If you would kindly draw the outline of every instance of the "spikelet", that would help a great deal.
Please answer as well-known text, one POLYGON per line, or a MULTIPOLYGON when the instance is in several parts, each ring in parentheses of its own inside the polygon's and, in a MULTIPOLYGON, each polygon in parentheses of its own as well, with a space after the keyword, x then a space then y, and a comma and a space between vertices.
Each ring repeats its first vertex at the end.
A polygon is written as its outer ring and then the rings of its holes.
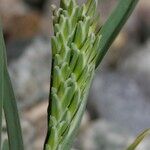
POLYGON ((87 3, 82 5, 83 6, 78 6, 75 0, 61 0, 60 4, 61 8, 57 9, 53 5, 53 15, 54 35, 51 39, 53 59, 52 68, 51 81, 50 102, 51 106, 49 108, 49 132, 47 138, 45 149, 48 150, 69 150, 71 145, 70 144, 73 138, 80 123, 86 104, 87 97, 91 83, 95 70, 95 66, 97 55, 98 47, 100 42, 101 36, 97 31, 98 26, 96 23, 97 13, 96 15, 97 0, 88 0, 87 3))

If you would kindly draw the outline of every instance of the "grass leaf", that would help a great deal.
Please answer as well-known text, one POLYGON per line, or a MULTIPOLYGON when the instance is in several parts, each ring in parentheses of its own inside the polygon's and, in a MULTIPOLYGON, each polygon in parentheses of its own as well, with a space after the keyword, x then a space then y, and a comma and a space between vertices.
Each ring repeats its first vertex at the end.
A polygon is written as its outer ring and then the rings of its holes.
POLYGON ((118 4, 115 10, 113 11, 111 15, 103 26, 100 32, 101 32, 102 38, 100 44, 99 51, 99 55, 98 55, 96 67, 98 67, 98 66, 102 60, 108 50, 111 45, 122 28, 123 26, 126 22, 128 18, 134 9, 136 5, 139 0, 119 0, 118 4))
POLYGON ((4 75, 1 82, 3 82, 2 92, 3 94, 3 106, 6 120, 8 136, 9 145, 9 149, 12 150, 23 150, 23 144, 21 128, 19 118, 17 106, 15 98, 13 89, 11 83, 11 82, 7 68, 6 50, 5 46, 2 32, 2 28, 0 27, 1 28, 0 35, 1 43, 1 48, 0 50, 3 55, 1 58, 4 66, 2 73, 1 71, 2 75, 4 72, 4 75))
POLYGON ((8 140, 5 140, 3 143, 3 145, 2 150, 9 150, 9 145, 8 140))
POLYGON ((3 104, 3 100, 4 96, 3 98, 4 92, 4 88, 3 90, 4 86, 4 78, 3 80, 4 76, 4 58, 3 60, 4 56, 4 50, 3 52, 4 47, 3 38, 2 32, 2 28, 0 26, 0 148, 1 146, 1 138, 2 134, 1 136, 2 132, 2 118, 3 104))
POLYGON ((129 150, 135 150, 137 147, 142 141, 146 136, 150 135, 150 129, 145 130, 142 134, 139 135, 132 145, 131 145, 126 149, 129 150))

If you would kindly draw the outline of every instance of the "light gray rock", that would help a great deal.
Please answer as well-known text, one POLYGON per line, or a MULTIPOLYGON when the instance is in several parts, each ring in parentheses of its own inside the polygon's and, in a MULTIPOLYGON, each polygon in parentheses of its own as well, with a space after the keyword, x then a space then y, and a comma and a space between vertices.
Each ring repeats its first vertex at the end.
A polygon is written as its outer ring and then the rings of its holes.
POLYGON ((139 74, 140 75, 149 77, 150 80, 150 64, 149 66, 150 62, 150 40, 149 40, 146 45, 140 48, 140 50, 139 50, 126 59, 122 64, 120 68, 121 68, 121 70, 131 73, 135 74, 139 74))
POLYGON ((34 133, 36 133, 35 130, 35 129, 32 124, 28 121, 26 120, 22 120, 24 121, 21 121, 22 130, 23 134, 24 144, 26 150, 30 150, 33 149, 33 142, 36 134, 34 133))
POLYGON ((92 89, 91 90, 89 98, 89 102, 88 107, 91 111, 95 110, 99 118, 100 117, 105 118, 105 119, 116 123, 122 127, 130 131, 130 133, 134 134, 135 135, 142 131, 143 130, 150 127, 150 102, 143 92, 140 87, 134 79, 130 77, 126 74, 120 73, 101 73, 101 75, 97 75, 94 80, 92 89))
POLYGON ((149 100, 150 94, 150 63, 150 40, 149 40, 146 45, 140 48, 130 56, 124 61, 122 63, 119 68, 120 71, 122 72, 126 72, 127 74, 131 74, 133 78, 138 78, 137 82, 140 86, 143 91, 148 98, 149 100))
POLYGON ((88 129, 90 125, 91 121, 89 120, 91 119, 88 112, 86 111, 83 116, 80 127, 78 131, 78 133, 74 141, 73 148, 76 150, 82 150, 82 138, 84 134, 88 129))
MULTIPOLYGON (((99 120, 90 125, 86 133, 84 134, 83 135, 81 139, 82 147, 83 145, 82 150, 123 150, 125 149, 134 141, 135 137, 132 137, 127 131, 122 129, 123 128, 114 123, 109 122, 105 120, 99 120)), ((148 141, 150 138, 141 143, 141 145, 136 149, 139 150, 148 150, 150 149, 150 145, 148 141)))
POLYGON ((40 100, 47 99, 48 97, 50 82, 50 73, 51 61, 50 46, 50 41, 40 37, 39 38, 35 38, 32 43, 28 46, 20 58, 12 62, 9 66, 9 70, 13 85, 15 90, 16 96, 19 101, 19 104, 24 106, 25 105, 29 105, 35 103, 35 102, 40 100))

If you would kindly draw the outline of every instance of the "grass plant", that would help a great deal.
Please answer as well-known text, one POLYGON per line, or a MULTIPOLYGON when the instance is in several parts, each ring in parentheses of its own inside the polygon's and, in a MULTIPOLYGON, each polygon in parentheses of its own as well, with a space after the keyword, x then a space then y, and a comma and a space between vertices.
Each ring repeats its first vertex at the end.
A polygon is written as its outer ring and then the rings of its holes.
MULTIPOLYGON (((51 81, 48 114, 48 129, 45 144, 43 150, 70 150, 75 136, 78 130, 86 106, 88 93, 97 67, 98 67, 106 53, 125 23, 137 4, 138 0, 119 0, 118 4, 106 22, 100 25, 98 23, 99 15, 97 12, 97 0, 87 0, 87 2, 79 6, 75 0, 60 0, 60 8, 56 8, 56 6, 52 5, 53 13, 53 17, 54 35, 51 39, 52 49, 52 60, 51 81)), ((7 67, 6 50, 3 35, 2 28, 0 25, 0 149, 5 150, 24 150, 22 134, 17 106, 7 67), (8 138, 3 142, 1 136, 2 132, 2 114, 4 111, 7 127, 8 138)), ((143 132, 127 150, 134 150, 144 138, 144 137, 148 135, 150 131, 147 130, 143 132)))

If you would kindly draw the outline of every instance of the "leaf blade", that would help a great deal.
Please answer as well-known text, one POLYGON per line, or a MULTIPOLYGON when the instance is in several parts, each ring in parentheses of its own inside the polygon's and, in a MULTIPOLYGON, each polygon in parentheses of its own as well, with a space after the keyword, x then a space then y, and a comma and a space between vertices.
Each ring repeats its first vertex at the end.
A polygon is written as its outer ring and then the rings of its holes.
POLYGON ((101 62, 106 53, 113 42, 122 28, 133 11, 135 7, 139 0, 120 0, 115 10, 113 11, 111 15, 103 26, 100 32, 100 33, 102 36, 99 48, 99 53, 97 58, 96 69, 98 66, 101 62))
POLYGON ((10 78, 7 70, 5 70, 4 91, 4 111, 7 125, 7 129, 9 140, 9 142, 10 150, 23 150, 23 143, 21 127, 18 112, 17 105, 16 103, 14 94, 13 89, 12 87, 10 78))
POLYGON ((3 97, 4 93, 2 92, 4 92, 3 88, 4 84, 4 78, 3 80, 4 76, 4 58, 3 60, 4 56, 4 52, 3 51, 4 47, 3 38, 2 29, 0 25, 0 146, 1 148, 1 144, 2 140, 1 142, 2 130, 2 118, 3 104, 3 97))
POLYGON ((19 117, 18 112, 17 106, 15 98, 13 89, 11 83, 11 82, 7 68, 7 64, 6 51, 5 45, 2 33, 2 28, 1 30, 1 37, 3 48, 1 49, 3 52, 3 60, 4 64, 3 73, 4 73, 3 80, 4 80, 3 87, 3 107, 5 115, 7 126, 8 137, 9 145, 10 150, 23 150, 23 142, 21 129, 19 117))
POLYGON ((146 130, 138 136, 134 142, 126 149, 129 150, 135 150, 137 147, 142 141, 142 139, 143 141, 145 137, 149 135, 150 135, 150 129, 148 129, 146 130))
POLYGON ((9 144, 7 138, 3 143, 3 145, 2 150, 9 150, 9 144))

